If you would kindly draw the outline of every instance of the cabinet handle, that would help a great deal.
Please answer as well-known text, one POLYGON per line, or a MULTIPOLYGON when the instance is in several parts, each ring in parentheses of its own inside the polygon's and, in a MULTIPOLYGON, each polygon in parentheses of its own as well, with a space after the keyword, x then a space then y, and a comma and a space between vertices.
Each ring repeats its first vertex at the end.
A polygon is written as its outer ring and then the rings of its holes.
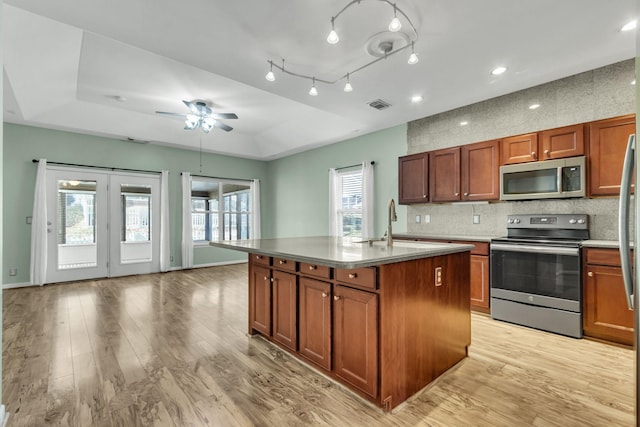
POLYGON ((357 277, 357 274, 355 273, 349 273, 348 276, 350 279, 353 279, 357 277))
POLYGON ((423 194, 423 198, 427 198, 427 195, 425 194, 423 194))
POLYGON ((266 281, 269 280, 267 276, 264 276, 264 280, 266 281))
POLYGON ((465 196, 468 196, 470 194, 466 192, 462 194, 465 196))
POLYGON ((533 159, 536 159, 537 157, 535 150, 534 152, 531 152, 531 155, 533 159))
POLYGON ((591 271, 590 271, 586 274, 590 277, 593 277, 594 275, 595 274, 591 271))
POLYGON ((322 292, 322 297, 325 298, 328 296, 328 293, 324 292, 322 292))
POLYGON ((286 264, 286 260, 280 260, 279 263, 281 265, 286 264))
POLYGON ((256 259, 259 259, 257 260, 262 259, 262 256, 258 255, 256 255, 256 259))
POLYGON ((313 265, 311 265, 308 267, 310 268, 308 269, 312 271, 317 269, 317 267, 313 265))
POLYGON ((275 280, 276 279, 272 278, 269 280, 273 283, 275 280))
POLYGON ((549 150, 544 150, 544 153, 547 158, 548 156, 549 158, 550 154, 549 150))
POLYGON ((459 193, 457 192, 453 194, 455 195, 453 196, 459 196, 459 193))
POLYGON ((337 301, 341 299, 341 297, 337 295, 334 295, 334 300, 337 301))

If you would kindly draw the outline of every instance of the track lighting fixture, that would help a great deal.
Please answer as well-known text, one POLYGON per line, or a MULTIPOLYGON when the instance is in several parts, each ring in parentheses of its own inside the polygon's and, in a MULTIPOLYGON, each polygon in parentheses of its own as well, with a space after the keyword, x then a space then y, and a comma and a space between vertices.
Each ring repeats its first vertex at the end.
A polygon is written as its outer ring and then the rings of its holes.
POLYGON ((269 72, 265 75, 266 80, 271 82, 275 81, 275 76, 273 72, 273 62, 271 61, 269 61, 271 66, 269 72))
POLYGON ((317 96, 318 94, 318 92, 315 86, 315 76, 312 80, 312 86, 309 92, 309 95, 313 96, 317 96))
POLYGON ((365 49, 374 59, 332 80, 318 78, 314 76, 297 73, 285 69, 283 58, 281 67, 271 60, 268 61, 270 68, 265 77, 267 81, 275 81, 275 76, 272 69, 275 68, 286 74, 295 77, 311 80, 312 85, 308 95, 317 96, 316 82, 332 85, 345 79, 344 92, 352 92, 353 88, 350 83, 350 76, 355 73, 361 71, 370 66, 410 47, 412 52, 408 58, 408 64, 413 65, 419 62, 414 45, 418 38, 418 33, 409 16, 400 8, 389 0, 352 0, 331 18, 331 30, 325 40, 331 44, 336 44, 341 40, 335 29, 335 21, 347 10, 354 5, 359 5, 364 2, 373 1, 386 3, 393 8, 393 18, 387 27, 388 31, 398 34, 392 35, 385 31, 373 35, 368 41, 375 40, 377 44, 372 51, 369 44, 365 49), (409 32, 400 31, 403 27, 398 15, 407 23, 409 32), (384 34, 381 39, 379 34, 384 34))

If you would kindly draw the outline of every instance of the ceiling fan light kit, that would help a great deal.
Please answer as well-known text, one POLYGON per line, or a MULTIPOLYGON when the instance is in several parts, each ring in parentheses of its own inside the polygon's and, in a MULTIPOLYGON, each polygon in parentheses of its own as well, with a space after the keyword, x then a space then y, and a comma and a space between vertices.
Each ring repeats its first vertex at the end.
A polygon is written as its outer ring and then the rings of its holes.
POLYGON ((231 131, 233 128, 220 121, 222 119, 236 119, 239 117, 234 113, 214 113, 210 107, 203 101, 189 101, 183 100, 183 103, 192 111, 188 114, 168 112, 156 111, 157 114, 173 116, 184 117, 185 121, 185 130, 193 130, 201 128, 204 133, 208 133, 215 127, 223 130, 227 132, 231 131))
POLYGON ((383 32, 375 35, 368 40, 377 44, 375 47, 367 46, 367 51, 377 58, 353 70, 348 72, 334 80, 327 80, 291 71, 284 68, 284 59, 282 59, 282 66, 275 64, 272 60, 268 60, 270 67, 269 71, 265 77, 267 81, 272 82, 276 80, 273 70, 274 67, 284 73, 294 77, 311 80, 312 85, 308 95, 317 96, 316 82, 332 85, 342 80, 346 80, 344 88, 344 92, 352 92, 353 88, 350 83, 350 75, 360 71, 390 56, 406 49, 411 48, 411 53, 407 61, 408 65, 413 65, 419 62, 418 56, 415 52, 415 43, 419 37, 416 29, 411 20, 405 12, 394 3, 388 0, 352 0, 335 15, 331 17, 331 30, 326 39, 329 44, 337 44, 340 39, 338 34, 335 29, 335 20, 344 12, 353 5, 368 1, 373 1, 386 3, 393 8, 393 17, 388 25, 388 29, 391 33, 385 34, 396 34, 402 37, 385 37, 383 32), (412 34, 411 36, 399 32, 402 28, 402 23, 398 17, 398 13, 404 18, 411 28, 412 34), (379 51, 380 55, 373 52, 379 51))

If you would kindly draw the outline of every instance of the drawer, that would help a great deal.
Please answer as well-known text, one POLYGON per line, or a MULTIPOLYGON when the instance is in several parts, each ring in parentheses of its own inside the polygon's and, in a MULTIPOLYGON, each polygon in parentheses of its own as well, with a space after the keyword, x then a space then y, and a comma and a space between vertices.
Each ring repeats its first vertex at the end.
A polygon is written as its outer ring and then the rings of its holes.
POLYGON ((296 261, 289 260, 287 259, 273 257, 273 268, 275 268, 288 271, 295 272, 297 271, 296 261))
POLYGON ((591 264, 611 266, 621 266, 620 255, 619 250, 615 249, 608 249, 590 248, 586 248, 586 260, 587 264, 591 264))
POLYGON ((347 269, 335 269, 335 276, 336 280, 343 283, 357 286, 361 288, 372 289, 377 289, 376 275, 376 271, 375 267, 365 267, 367 268, 347 269))
POLYGON ((266 266, 270 266, 271 258, 267 256, 263 255, 255 254, 250 254, 249 256, 252 263, 254 264, 266 266))
POLYGON ((331 279, 331 267, 301 262, 300 263, 300 274, 326 279, 331 279))

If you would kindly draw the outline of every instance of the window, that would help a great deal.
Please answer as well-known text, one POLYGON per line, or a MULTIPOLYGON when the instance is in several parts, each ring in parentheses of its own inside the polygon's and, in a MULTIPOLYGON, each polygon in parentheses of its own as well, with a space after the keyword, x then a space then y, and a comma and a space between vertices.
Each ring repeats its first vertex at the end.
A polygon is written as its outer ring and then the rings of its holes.
POLYGON ((62 180, 58 182, 58 201, 59 207, 57 244, 66 245, 93 244, 96 242, 95 218, 96 183, 92 181, 85 182, 62 180))
POLYGON ((193 178, 191 199, 192 213, 192 237, 194 242, 201 242, 221 240, 227 240, 248 239, 252 237, 252 183, 200 178, 193 178))
POLYGON ((351 237, 362 237, 363 204, 362 189, 362 170, 356 171, 338 172, 336 178, 336 201, 338 232, 338 236, 351 237))

